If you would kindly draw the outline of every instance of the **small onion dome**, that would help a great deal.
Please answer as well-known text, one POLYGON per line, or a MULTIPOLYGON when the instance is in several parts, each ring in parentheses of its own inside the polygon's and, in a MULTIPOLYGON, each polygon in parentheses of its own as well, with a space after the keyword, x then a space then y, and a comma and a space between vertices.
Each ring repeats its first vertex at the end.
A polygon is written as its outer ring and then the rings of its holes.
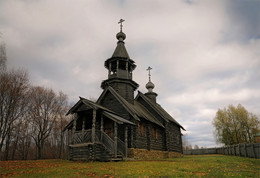
POLYGON ((125 40, 126 36, 124 32, 123 34, 122 30, 121 32, 117 33, 116 38, 120 41, 121 41, 125 40))
POLYGON ((155 86, 153 83, 149 81, 146 85, 146 87, 149 91, 150 88, 152 90, 155 86))

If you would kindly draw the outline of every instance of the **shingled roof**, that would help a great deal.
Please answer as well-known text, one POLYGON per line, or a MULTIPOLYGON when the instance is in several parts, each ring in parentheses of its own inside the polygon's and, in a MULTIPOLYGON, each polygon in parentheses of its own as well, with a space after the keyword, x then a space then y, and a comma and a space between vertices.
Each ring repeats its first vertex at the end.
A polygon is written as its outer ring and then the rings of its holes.
POLYGON ((125 99, 116 92, 112 87, 108 86, 102 93, 97 101, 97 102, 99 105, 102 99, 108 91, 109 92, 121 103, 121 104, 133 117, 134 118, 139 121, 140 120, 137 116, 137 113, 134 107, 134 105, 133 105, 125 100, 125 99))
MULTIPOLYGON (((80 100, 68 111, 66 115, 72 114, 77 112, 80 111, 85 111, 91 109, 102 110, 103 114, 107 117, 113 120, 119 124, 127 124, 136 125, 130 121, 127 120, 117 114, 113 111, 94 102, 84 98, 80 97, 80 100)), ((69 121, 71 122, 62 130, 64 131, 68 128, 73 124, 73 120, 69 121)))
POLYGON ((82 97, 79 97, 80 99, 67 113, 66 115, 72 114, 78 112, 76 111, 81 111, 91 109, 101 109, 105 111, 107 111, 113 113, 114 113, 113 111, 109 110, 109 109, 102 106, 92 101, 86 99, 82 97))
POLYGON ((138 95, 137 95, 135 100, 138 100, 138 97, 140 97, 160 115, 166 122, 170 121, 176 124, 182 128, 184 130, 185 130, 175 119, 162 108, 159 104, 152 101, 146 96, 142 93, 143 92, 138 91, 138 95))
POLYGON ((112 57, 116 57, 129 59, 130 58, 126 49, 123 41, 118 41, 117 46, 112 56, 112 57))
MULTIPOLYGON (((113 89, 112 87, 108 86, 103 92, 97 102, 98 104, 104 96, 105 96, 106 92, 111 92, 111 93, 122 105, 132 116, 134 118, 137 120, 140 120, 140 118, 147 120, 158 125, 159 126, 164 128, 164 127, 163 123, 159 122, 148 110, 148 109, 143 106, 137 99, 135 99, 134 104, 134 105, 128 102, 113 89)), ((171 121, 172 122, 173 122, 179 126, 183 129, 184 129, 181 125, 164 110, 159 104, 155 104, 148 98, 145 95, 140 92, 139 93, 140 97, 144 98, 145 101, 154 108, 155 111, 167 122, 171 121)))

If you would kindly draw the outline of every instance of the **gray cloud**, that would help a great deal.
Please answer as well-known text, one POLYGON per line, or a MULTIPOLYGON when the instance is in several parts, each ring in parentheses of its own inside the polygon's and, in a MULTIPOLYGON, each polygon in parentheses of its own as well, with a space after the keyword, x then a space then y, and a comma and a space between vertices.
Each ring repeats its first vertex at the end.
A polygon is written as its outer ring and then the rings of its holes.
POLYGON ((134 73, 134 80, 140 84, 139 91, 146 92, 145 85, 148 80, 146 68, 152 66, 152 80, 155 85, 155 90, 158 94, 158 102, 181 124, 186 128, 187 137, 191 143, 209 147, 216 145, 213 135, 212 121, 218 108, 222 108, 232 104, 236 105, 240 103, 250 111, 259 114, 260 102, 260 71, 259 10, 259 1, 198 1, 194 0, 176 1, 167 0, 162 2, 157 0, 146 1, 128 0, 111 1, 107 0, 97 1, 76 0, 72 2, 68 1, 39 0, 35 1, 1 0, 0 5, 0 30, 3 34, 3 40, 7 43, 8 63, 9 67, 22 67, 28 69, 33 84, 51 87, 57 91, 61 90, 68 94, 71 101, 76 102, 79 96, 97 98, 102 91, 100 87, 101 81, 107 78, 107 72, 104 66, 104 61, 111 56, 116 46, 117 41, 115 36, 119 29, 117 22, 121 17, 126 20, 123 29, 127 36, 126 40, 126 47, 131 58, 136 61, 137 67, 134 73))

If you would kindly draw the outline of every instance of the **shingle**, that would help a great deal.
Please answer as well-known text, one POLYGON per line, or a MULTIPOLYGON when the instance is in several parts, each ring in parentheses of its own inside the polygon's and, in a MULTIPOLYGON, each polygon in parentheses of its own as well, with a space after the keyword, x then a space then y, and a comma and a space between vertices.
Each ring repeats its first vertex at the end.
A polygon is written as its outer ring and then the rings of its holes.
POLYGON ((119 41, 117 44, 117 46, 112 56, 112 57, 116 57, 129 59, 130 58, 124 44, 124 42, 119 41))
POLYGON ((162 108, 159 104, 155 103, 148 98, 142 93, 139 90, 139 94, 138 92, 139 96, 140 96, 153 108, 154 108, 155 111, 159 114, 166 120, 173 122, 179 126, 184 130, 185 130, 175 119, 162 108))

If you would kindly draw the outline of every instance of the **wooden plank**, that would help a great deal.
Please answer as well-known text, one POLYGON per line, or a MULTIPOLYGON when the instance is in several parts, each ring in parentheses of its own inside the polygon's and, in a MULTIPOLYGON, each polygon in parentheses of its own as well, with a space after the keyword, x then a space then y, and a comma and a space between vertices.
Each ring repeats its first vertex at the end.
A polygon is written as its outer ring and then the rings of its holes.
POLYGON ((69 147, 73 147, 73 148, 77 147, 81 147, 91 145, 93 145, 93 143, 83 143, 81 144, 69 145, 69 147))

